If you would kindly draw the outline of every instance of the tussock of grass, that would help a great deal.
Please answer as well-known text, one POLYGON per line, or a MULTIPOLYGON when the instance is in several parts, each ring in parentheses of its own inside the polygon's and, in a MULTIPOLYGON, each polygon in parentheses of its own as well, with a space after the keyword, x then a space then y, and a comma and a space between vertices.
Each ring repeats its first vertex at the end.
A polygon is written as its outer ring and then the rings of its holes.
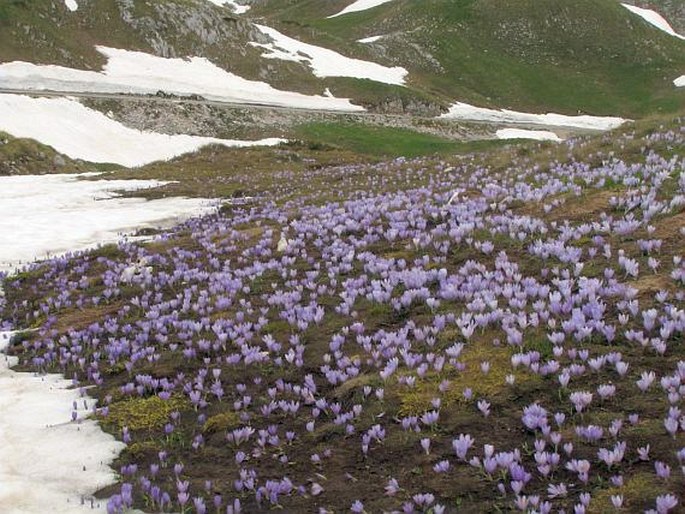
POLYGON ((334 389, 331 395, 333 398, 340 399, 347 397, 352 392, 356 389, 360 390, 365 386, 372 384, 377 377, 377 375, 367 374, 362 374, 346 381, 342 384, 334 389))

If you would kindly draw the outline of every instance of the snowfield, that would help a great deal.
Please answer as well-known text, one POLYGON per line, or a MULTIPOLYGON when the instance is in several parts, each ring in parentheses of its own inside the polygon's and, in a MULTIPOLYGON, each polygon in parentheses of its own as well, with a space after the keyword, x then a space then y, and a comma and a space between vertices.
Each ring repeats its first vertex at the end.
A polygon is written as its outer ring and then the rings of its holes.
POLYGON ((674 83, 676 87, 685 87, 685 75, 684 75, 674 80, 674 83))
POLYGON ((262 25, 255 25, 262 33, 270 37, 274 41, 268 44, 256 43, 249 43, 253 46, 263 48, 269 52, 261 55, 265 58, 277 59, 305 63, 312 69, 313 74, 320 78, 327 77, 347 77, 372 80, 393 85, 404 85, 408 71, 402 67, 388 67, 372 62, 346 57, 332 50, 305 43, 287 36, 272 28, 262 25))
POLYGON ((78 5, 76 1, 77 0, 64 0, 65 4, 68 9, 68 10, 73 12, 77 10, 78 10, 78 5))
POLYGON ((248 80, 220 68, 205 58, 194 57, 186 59, 158 57, 147 53, 97 46, 97 50, 107 57, 108 61, 101 73, 52 65, 40 65, 19 61, 0 64, 0 83, 4 88, 24 90, 43 90, 73 92, 152 94, 162 91, 182 96, 197 94, 209 100, 224 102, 271 105, 283 107, 343 111, 364 111, 362 107, 351 104, 349 100, 278 90, 264 82, 248 80))
MULTIPOLYGON (((8 368, 16 363, 16 359, 0 354, 0 410, 3 414, 0 418, 0 511, 5 513, 42 514, 48 509, 52 514, 71 514, 81 512, 105 512, 106 501, 95 500, 90 496, 97 490, 116 482, 116 474, 108 467, 125 445, 102 431, 94 421, 87 418, 94 405, 94 400, 81 395, 78 388, 70 389, 72 382, 57 374, 39 375, 15 372, 8 368), (77 417, 77 421, 72 421, 72 411, 77 417)), ((0 332, 0 353, 9 345, 12 332, 0 332)))
POLYGON ((211 212, 215 207, 207 199, 169 198, 147 201, 141 198, 120 198, 114 191, 130 191, 157 186, 165 183, 151 180, 80 180, 81 175, 44 175, 39 176, 24 176, 0 177, 0 240, 13 243, 0 245, 0 271, 10 271, 22 264, 38 258, 89 248, 101 243, 116 242, 123 234, 145 227, 167 226, 184 218, 211 212))
POLYGON ((354 12, 357 12, 370 9, 377 6, 387 3, 392 0, 357 0, 339 12, 327 18, 331 18, 354 12))
POLYGON ((560 142, 563 140, 553 132, 549 131, 541 131, 508 128, 497 130, 496 135, 498 139, 528 139, 544 141, 549 141, 560 142))
POLYGON ((158 160, 166 160, 210 144, 218 144, 231 147, 242 147, 260 145, 275 145, 281 143, 283 139, 271 138, 254 141, 229 140, 185 135, 170 135, 131 129, 97 111, 87 108, 75 100, 64 98, 34 98, 22 95, 0 94, 0 129, 16 137, 32 138, 72 158, 95 162, 114 163, 130 167, 140 166, 158 160))
POLYGON ((504 109, 500 110, 477 107, 461 102, 457 102, 450 107, 448 112, 440 116, 440 118, 515 124, 523 124, 578 128, 592 130, 610 130, 618 127, 629 120, 618 117, 601 117, 585 115, 571 116, 551 113, 543 114, 536 114, 526 113, 504 109))
POLYGON ((655 11, 623 3, 621 4, 627 9, 638 16, 639 16, 652 25, 672 36, 685 40, 685 36, 678 34, 670 25, 668 21, 655 11))

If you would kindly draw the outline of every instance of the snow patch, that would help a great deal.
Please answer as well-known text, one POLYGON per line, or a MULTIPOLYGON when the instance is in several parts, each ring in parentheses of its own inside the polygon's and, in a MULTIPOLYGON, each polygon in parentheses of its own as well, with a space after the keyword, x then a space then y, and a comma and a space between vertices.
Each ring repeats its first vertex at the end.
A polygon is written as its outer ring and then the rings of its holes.
POLYGON ((402 67, 388 67, 372 62, 346 57, 332 50, 302 42, 287 36, 270 27, 259 25, 255 25, 262 33, 270 37, 274 41, 266 44, 251 42, 250 45, 263 48, 269 52, 261 55, 266 58, 306 63, 317 77, 348 77, 373 80, 379 82, 396 85, 404 85, 408 71, 402 67))
MULTIPOLYGON (((165 182, 146 180, 81 180, 82 175, 64 175, 18 176, 0 177, 0 240, 13 243, 0 245, 0 271, 10 271, 20 265, 48 255, 56 255, 66 252, 86 249, 96 245, 118 241, 123 233, 129 233, 141 228, 166 226, 188 217, 208 213, 216 208, 208 199, 168 198, 147 201, 141 198, 121 198, 115 191, 132 191, 161 185, 165 182)), ((0 403, 6 395, 0 387, 0 403)), ((0 469, 3 461, 0 457, 0 469)))
POLYGON ((543 114, 533 114, 503 109, 499 110, 477 107, 461 102, 457 102, 452 105, 447 113, 441 115, 440 118, 515 124, 543 125, 547 126, 568 127, 593 130, 610 130, 620 126, 628 120, 618 117, 601 117, 585 115, 571 116, 551 113, 543 114))
POLYGON ((377 36, 372 36, 364 38, 357 40, 357 42, 366 44, 375 42, 379 40, 385 36, 383 35, 375 35, 377 36))
POLYGON ((64 0, 65 4, 69 11, 73 12, 77 10, 78 9, 78 5, 76 1, 77 0, 64 0))
POLYGON ((184 135, 169 135, 151 132, 145 132, 129 128, 109 118, 104 114, 86 107, 75 100, 64 98, 34 98, 22 95, 0 94, 0 129, 16 137, 32 138, 72 158, 96 162, 115 163, 130 167, 140 166, 158 160, 165 160, 188 152, 192 152, 207 144, 218 144, 231 147, 240 147, 260 145, 275 145, 281 143, 282 139, 272 138, 255 141, 231 140, 184 135))
POLYGON ((673 81, 675 86, 678 87, 685 87, 685 75, 683 75, 673 81))
POLYGON ((548 131, 541 131, 508 128, 495 131, 498 139, 506 140, 509 139, 529 139, 543 141, 548 141, 561 142, 562 140, 554 132, 548 131))
POLYGON ((335 14, 328 17, 328 18, 332 18, 353 12, 357 12, 370 9, 383 4, 387 3, 392 0, 357 0, 345 8, 339 12, 335 14))
POLYGON ((231 7, 236 14, 243 14, 249 10, 252 7, 248 5, 242 5, 238 4, 235 0, 207 0, 215 5, 222 6, 227 5, 231 7))
POLYGON ((650 9, 642 8, 624 3, 622 3, 623 7, 624 7, 633 13, 639 16, 652 25, 672 36, 685 40, 685 36, 676 33, 667 20, 662 17, 659 13, 650 9))
MULTIPOLYGON (((102 431, 95 421, 87 418, 94 406, 94 400, 80 395, 78 389, 70 389, 72 382, 57 374, 37 375, 12 371, 10 367, 17 360, 0 354, 0 478, 0 511, 8 513, 41 514, 47 511, 54 514, 72 514, 82 512, 106 512, 106 502, 94 499, 91 494, 102 488, 116 482, 116 476, 109 466, 125 445, 102 431), (72 421, 73 402, 77 405, 77 422, 72 421)), ((0 332, 0 353, 7 347, 14 332, 0 332)), ((14 241, 14 232, 7 236, 14 241)))
POLYGON ((205 58, 195 57, 186 59, 176 58, 164 58, 141 52, 97 46, 97 50, 109 59, 102 72, 87 71, 52 65, 40 65, 19 61, 0 64, 0 83, 6 89, 78 92, 152 94, 162 91, 182 96, 196 94, 213 101, 237 103, 257 104, 296 108, 344 111, 364 111, 362 107, 351 104, 349 99, 328 98, 279 90, 264 82, 248 80, 220 68, 205 58))

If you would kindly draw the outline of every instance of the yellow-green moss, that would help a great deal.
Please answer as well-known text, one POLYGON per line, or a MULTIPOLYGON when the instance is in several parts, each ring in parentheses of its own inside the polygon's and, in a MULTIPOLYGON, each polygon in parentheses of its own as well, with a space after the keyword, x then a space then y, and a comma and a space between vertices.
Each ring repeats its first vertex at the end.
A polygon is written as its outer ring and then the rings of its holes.
POLYGON ((641 472, 627 479, 622 487, 613 487, 600 490, 594 493, 588 512, 592 514, 600 514, 614 511, 610 496, 617 495, 623 495, 623 507, 626 512, 632 512, 641 511, 641 503, 648 499, 652 499, 663 492, 653 473, 641 472))
POLYGON ((187 401, 181 397, 175 396, 167 400, 163 400, 157 396, 153 396, 146 398, 136 398, 123 401, 112 404, 109 408, 109 413, 105 421, 106 424, 113 425, 120 429, 127 426, 132 431, 141 430, 152 430, 164 426, 169 420, 169 416, 173 411, 180 410, 187 406, 187 401))
POLYGON ((135 442, 128 446, 126 449, 127 454, 134 458, 142 457, 150 453, 156 453, 163 448, 158 442, 152 441, 144 441, 140 442, 135 442))
POLYGON ((124 363, 118 362, 108 368, 104 371, 108 374, 114 375, 122 373, 126 370, 124 363))
MULTIPOLYGON (((485 341, 472 341, 466 347, 458 360, 467 366, 462 373, 451 368, 441 373, 433 373, 417 383, 414 388, 400 392, 400 405, 399 414, 403 416, 420 414, 428 410, 432 409, 431 400, 436 397, 441 397, 444 406, 466 401, 463 396, 463 391, 468 388, 472 390, 474 397, 491 397, 502 391, 506 387, 506 376, 513 372, 511 366, 511 350, 506 347, 496 347, 485 341), (438 389, 440 382, 445 379, 450 380, 450 386, 447 392, 443 394, 438 389), (485 361, 490 362, 490 368, 488 374, 482 373, 480 365, 485 361)), ((526 372, 518 371, 516 375, 516 380, 519 385, 523 381, 540 380, 535 376, 526 372)))
POLYGON ((203 428, 203 432, 210 434, 220 432, 224 432, 239 426, 241 423, 238 415, 236 412, 226 411, 208 418, 203 428))

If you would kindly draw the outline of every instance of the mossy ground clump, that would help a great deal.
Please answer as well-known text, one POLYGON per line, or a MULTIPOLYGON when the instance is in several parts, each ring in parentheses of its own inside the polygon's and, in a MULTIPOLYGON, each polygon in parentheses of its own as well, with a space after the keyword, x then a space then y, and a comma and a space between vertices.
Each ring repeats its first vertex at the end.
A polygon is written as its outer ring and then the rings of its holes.
MULTIPOLYGON (((504 392, 507 387, 507 375, 511 374, 511 349, 504 347, 498 347, 484 341, 469 343, 458 360, 465 366, 462 372, 455 369, 447 369, 440 373, 431 374, 412 388, 406 388, 398 393, 400 404, 399 414, 404 415, 419 415, 428 410, 432 410, 431 399, 441 397, 443 408, 456 404, 466 404, 481 398, 491 399, 504 392), (439 393, 439 385, 444 380, 450 381, 446 393, 439 393), (489 366, 486 372, 482 370, 481 365, 489 366), (471 393, 470 398, 465 397, 468 391, 471 393)), ((521 371, 515 374, 515 384, 532 381, 542 380, 531 373, 521 371)))
POLYGON ((145 398, 135 398, 114 403, 110 405, 108 415, 103 419, 104 425, 121 430, 125 427, 132 431, 145 430, 153 430, 162 427, 167 423, 172 412, 181 410, 188 407, 188 402, 181 397, 173 396, 168 400, 164 400, 157 395, 145 398))
POLYGON ((662 485, 659 484, 654 474, 650 471, 637 473, 633 475, 620 487, 611 487, 596 492, 593 496, 588 513, 591 514, 600 514, 615 511, 611 498, 613 496, 623 496, 623 509, 627 512, 640 512, 649 507, 648 500, 654 498, 662 492, 662 485))
POLYGON ((237 412, 226 411, 212 416, 207 419, 207 421, 203 427, 203 432, 207 434, 220 433, 227 431, 242 425, 237 412))

